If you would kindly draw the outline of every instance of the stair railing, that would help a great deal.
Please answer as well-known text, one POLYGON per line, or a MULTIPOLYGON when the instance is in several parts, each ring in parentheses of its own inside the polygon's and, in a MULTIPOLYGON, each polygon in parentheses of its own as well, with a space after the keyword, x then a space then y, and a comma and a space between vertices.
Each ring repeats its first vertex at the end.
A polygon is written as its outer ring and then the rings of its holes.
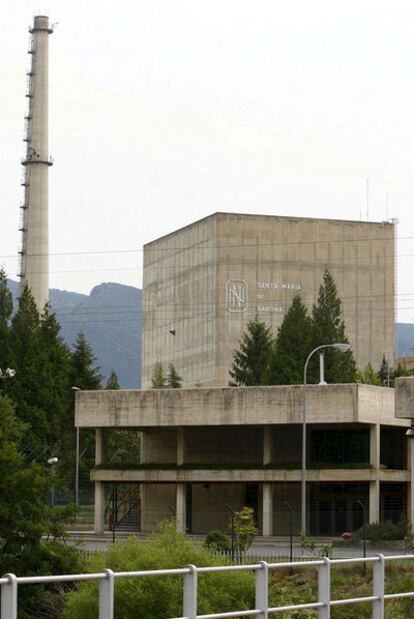
MULTIPOLYGON (((117 505, 116 512, 116 524, 118 525, 131 511, 139 502, 139 492, 140 486, 137 482, 132 489, 121 499, 117 505)), ((113 517, 114 515, 111 511, 109 518, 109 530, 112 530, 113 524, 113 517)))

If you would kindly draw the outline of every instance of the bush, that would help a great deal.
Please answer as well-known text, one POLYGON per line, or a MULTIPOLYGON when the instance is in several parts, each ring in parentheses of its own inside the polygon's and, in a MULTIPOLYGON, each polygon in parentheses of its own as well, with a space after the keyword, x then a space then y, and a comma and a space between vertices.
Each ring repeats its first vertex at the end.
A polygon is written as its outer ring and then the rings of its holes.
POLYGON ((211 530, 207 535, 204 543, 206 547, 213 551, 218 552, 227 552, 231 551, 231 538, 221 530, 211 530))
MULTIPOLYGON (((176 532, 175 522, 164 522, 157 531, 144 542, 132 537, 123 543, 118 542, 110 549, 104 553, 100 553, 91 559, 89 570, 95 572, 107 568, 117 571, 124 571, 177 568, 192 564, 199 566, 220 565, 229 563, 224 557, 215 555, 205 547, 194 547, 183 535, 176 532)), ((115 586, 115 619, 163 619, 182 616, 183 576, 117 578, 115 586)), ((254 577, 252 573, 238 572, 222 572, 200 575, 198 589, 198 613, 209 614, 254 608, 254 577)), ((88 619, 98 616, 98 581, 80 583, 76 591, 68 593, 66 606, 62 616, 66 619, 88 619)))
POLYGON ((396 524, 391 521, 387 521, 382 523, 367 523, 354 533, 353 536, 358 539, 364 539, 376 542, 376 541, 387 540, 412 540, 412 535, 411 524, 403 518, 396 524))

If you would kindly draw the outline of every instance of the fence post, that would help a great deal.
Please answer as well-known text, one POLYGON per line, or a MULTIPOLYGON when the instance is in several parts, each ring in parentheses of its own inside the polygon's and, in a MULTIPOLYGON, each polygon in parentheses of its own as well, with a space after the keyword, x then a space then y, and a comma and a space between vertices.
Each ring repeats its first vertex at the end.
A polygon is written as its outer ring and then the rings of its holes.
POLYGON ((104 579, 100 580, 99 589, 99 619, 113 619, 114 613, 114 572, 110 569, 106 569, 102 571, 105 575, 104 579))
POLYGON ((265 561, 259 561, 258 564, 262 568, 255 571, 255 610, 260 610, 261 612, 257 615, 256 615, 258 619, 268 619, 268 563, 265 561))
POLYGON ((188 565, 187 567, 191 572, 184 574, 183 601, 183 617, 190 619, 196 619, 197 615, 197 585, 198 579, 197 568, 193 565, 188 565))
POLYGON ((8 583, 1 585, 1 619, 17 619, 17 578, 13 573, 8 573, 3 576, 8 579, 8 583))
POLYGON ((377 561, 373 565, 373 595, 379 598, 373 602, 373 610, 372 619, 384 619, 384 593, 385 587, 384 583, 385 575, 385 565, 384 556, 380 554, 377 558, 377 561))
POLYGON ((318 619, 330 619, 331 614, 330 611, 330 595, 331 591, 330 578, 330 561, 328 557, 323 558, 324 564, 319 567, 318 589, 319 593, 318 597, 320 602, 322 602, 325 606, 320 607, 318 611, 318 619))

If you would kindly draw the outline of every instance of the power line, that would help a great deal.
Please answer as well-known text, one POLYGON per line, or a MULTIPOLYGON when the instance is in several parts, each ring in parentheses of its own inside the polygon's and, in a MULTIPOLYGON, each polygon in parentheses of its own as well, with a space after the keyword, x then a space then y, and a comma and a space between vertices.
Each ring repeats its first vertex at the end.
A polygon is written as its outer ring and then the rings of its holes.
MULTIPOLYGON (((120 254, 150 252, 180 252, 194 250, 222 249, 245 248, 263 246, 273 246, 280 247, 292 245, 306 245, 328 243, 356 243, 369 242, 390 241, 413 240, 414 236, 404 236, 396 237, 393 235, 386 235, 388 236, 372 237, 351 238, 343 239, 336 238, 305 240, 281 241, 246 243, 219 244, 209 245, 205 245, 202 241, 198 244, 185 247, 148 247, 148 244, 142 248, 123 249, 111 250, 93 250, 62 252, 34 253, 26 254, 32 257, 45 255, 52 256, 100 255, 120 254)), ((0 254, 0 258, 17 258, 19 254, 0 254)), ((153 241, 150 243, 164 242, 164 236, 158 241, 153 241)))

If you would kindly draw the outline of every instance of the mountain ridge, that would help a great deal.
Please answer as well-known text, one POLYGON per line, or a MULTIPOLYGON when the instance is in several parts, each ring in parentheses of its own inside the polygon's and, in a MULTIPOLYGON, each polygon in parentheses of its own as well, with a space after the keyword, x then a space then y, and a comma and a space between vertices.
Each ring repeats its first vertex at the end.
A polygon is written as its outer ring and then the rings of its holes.
MULTIPOLYGON (((102 375, 104 385, 112 370, 116 370, 121 388, 132 389, 140 387, 141 365, 141 314, 142 290, 134 287, 112 282, 105 282, 94 287, 89 295, 58 289, 50 289, 49 294, 51 309, 55 314, 61 328, 60 335, 72 350, 79 331, 83 331, 87 340, 91 346, 102 375)), ((16 305, 19 287, 19 283, 9 279, 8 285, 16 305)))

